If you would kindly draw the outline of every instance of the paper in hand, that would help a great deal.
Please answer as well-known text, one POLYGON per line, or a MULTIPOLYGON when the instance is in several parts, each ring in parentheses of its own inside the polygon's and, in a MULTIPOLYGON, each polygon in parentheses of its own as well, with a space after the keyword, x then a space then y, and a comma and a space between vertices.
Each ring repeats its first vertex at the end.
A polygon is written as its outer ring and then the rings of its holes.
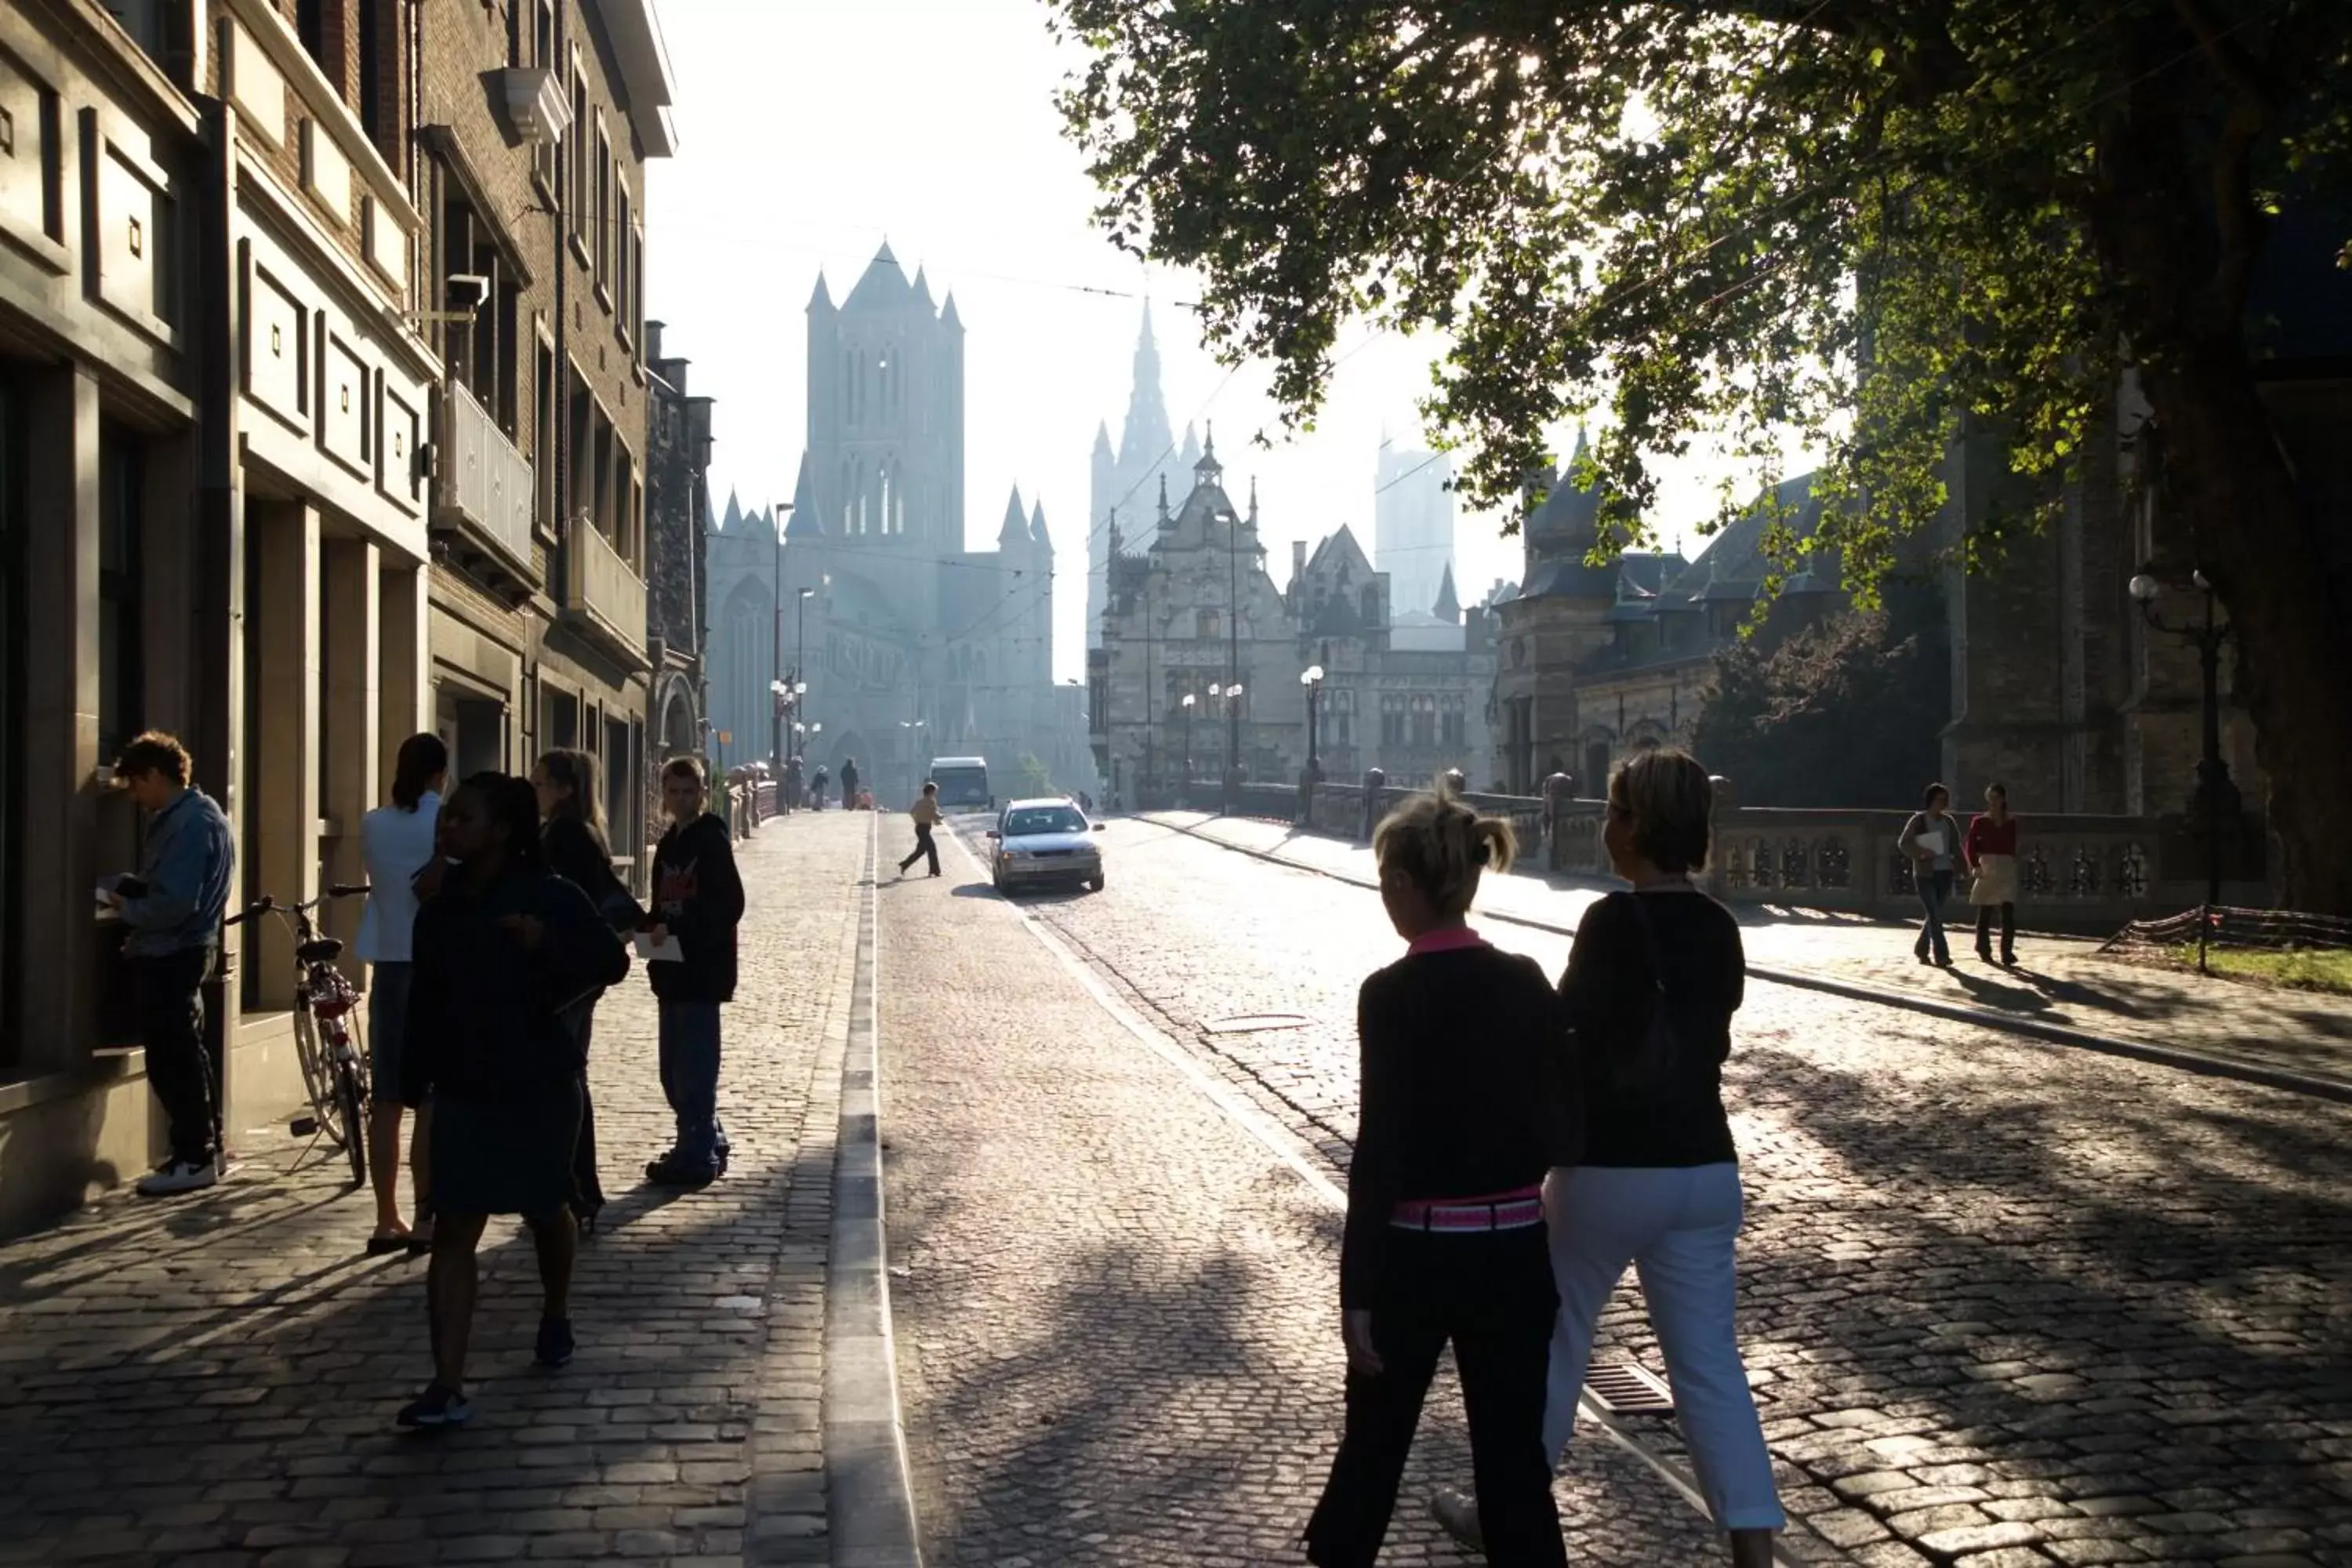
POLYGON ((639 931, 633 934, 637 956, 644 962, 683 962, 682 948, 675 933, 667 933, 657 943, 650 931, 639 931))

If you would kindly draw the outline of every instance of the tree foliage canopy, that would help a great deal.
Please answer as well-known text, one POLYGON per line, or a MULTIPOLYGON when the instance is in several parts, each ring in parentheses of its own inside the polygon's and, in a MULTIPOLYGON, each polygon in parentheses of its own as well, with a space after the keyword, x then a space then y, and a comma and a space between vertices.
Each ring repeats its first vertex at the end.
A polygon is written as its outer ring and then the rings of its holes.
POLYGON ((1269 358, 1290 419, 1312 422, 1349 319, 1451 334, 1424 409, 1434 437, 1466 452, 1461 484, 1476 503, 1505 502, 1544 459, 1544 429, 1604 402, 1613 413, 1592 452, 1611 542, 1642 541, 1658 463, 1715 432, 1769 477, 1781 430, 1823 451, 1822 496, 1868 496, 1869 505, 1827 508, 1821 543, 1842 551, 1850 582, 1867 590, 1891 565, 1897 535, 1926 524, 1944 500, 1937 465, 1969 417, 1997 421, 2022 473, 2060 469, 2082 448, 2126 347, 2143 368, 2174 359, 2185 377, 2215 342, 2236 342, 2266 223, 2284 205, 2340 182, 2352 144, 2352 7, 2340 0, 1048 0, 1057 29, 1094 51, 1061 106, 1106 195, 1100 216, 1119 243, 1202 275, 1203 329, 1225 355, 1269 358))

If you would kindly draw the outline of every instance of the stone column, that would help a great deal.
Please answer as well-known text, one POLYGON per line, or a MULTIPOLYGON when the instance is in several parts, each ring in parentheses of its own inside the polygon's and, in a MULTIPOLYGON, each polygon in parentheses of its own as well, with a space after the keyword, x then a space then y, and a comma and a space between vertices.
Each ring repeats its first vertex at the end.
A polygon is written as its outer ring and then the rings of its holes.
POLYGON ((1737 805, 1736 792, 1730 780, 1721 775, 1710 777, 1711 792, 1709 849, 1703 879, 1705 890, 1718 900, 1726 898, 1728 889, 1722 840, 1737 805))
POLYGON ((397 750, 405 738, 434 727, 429 675, 428 598, 424 566, 396 562, 382 565, 378 593, 378 676, 376 688, 379 752, 375 772, 376 797, 388 800, 397 750))
MULTIPOLYGON (((361 818, 379 799, 378 779, 388 770, 401 735, 383 745, 381 726, 379 548, 362 540, 325 541, 321 547, 320 628, 325 677, 320 742, 326 746, 321 812, 332 833, 321 844, 322 872, 328 882, 355 884, 367 880, 361 839, 361 818)), ((329 905, 320 915, 320 929, 351 943, 356 937, 362 902, 353 899, 329 905)), ((347 951, 344 966, 356 979, 362 971, 357 955, 347 951)))
MULTIPOLYGON (((243 852, 253 861, 256 889, 286 903, 310 899, 318 891, 320 794, 320 535, 318 511, 306 504, 254 501, 247 502, 248 547, 257 553, 257 596, 247 607, 255 630, 259 666, 251 681, 257 700, 247 718, 247 742, 254 752, 256 788, 245 817, 243 852)), ((292 1005, 294 980, 290 939, 279 921, 257 921, 249 931, 244 962, 256 979, 255 995, 262 1011, 281 1011, 292 1005)))
POLYGON ((71 367, 39 377, 28 400, 25 558, 23 815, 17 878, 20 1005, 24 1068, 33 1075, 66 1070, 84 1061, 95 1039, 99 930, 93 909, 98 788, 100 416, 97 382, 86 368, 71 367))

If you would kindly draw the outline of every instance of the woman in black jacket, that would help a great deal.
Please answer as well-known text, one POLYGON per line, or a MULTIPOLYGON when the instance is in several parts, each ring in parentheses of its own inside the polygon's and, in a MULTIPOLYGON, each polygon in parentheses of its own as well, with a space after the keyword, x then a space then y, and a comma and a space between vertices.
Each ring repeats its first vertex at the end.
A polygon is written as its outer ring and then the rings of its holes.
POLYGON ((660 1078, 677 1124, 673 1149, 646 1166, 647 1179, 661 1185, 705 1186, 725 1168, 729 1144, 716 1111, 720 1056, 720 1008, 731 999, 737 978, 736 934, 746 906, 726 823, 706 810, 706 781, 698 760, 682 755, 665 764, 662 776, 664 807, 673 822, 656 850, 652 937, 656 945, 675 937, 679 956, 648 961, 648 979, 657 1000, 660 1078))
MULTIPOLYGON (((556 749, 543 753, 530 775, 541 818, 541 842, 549 869, 580 888, 616 932, 634 929, 643 912, 613 870, 611 851, 596 795, 594 761, 577 750, 556 749)), ((574 1187, 571 1208, 582 1230, 593 1231, 605 1200, 598 1173, 594 1120, 584 1068, 591 1048, 594 1011, 602 990, 585 995, 571 1011, 583 1067, 581 1130, 573 1163, 574 1187)))
POLYGON ((437 834, 439 852, 452 864, 438 892, 422 906, 415 923, 411 1000, 401 1060, 401 1099, 411 1108, 434 1103, 431 1145, 436 1225, 428 1290, 436 1375, 398 1417, 404 1426, 462 1425, 472 1415, 463 1379, 477 1286, 476 1248, 489 1214, 520 1214, 532 1230, 545 1299, 534 1356, 542 1366, 562 1366, 574 1353, 567 1296, 578 1238, 567 1211, 582 1103, 578 1037, 565 1013, 581 997, 626 973, 627 952, 578 889, 549 871, 542 858, 536 804, 527 781, 488 772, 470 777, 441 805, 437 834))
POLYGON ((1573 1158, 1575 1111, 1563 1082, 1570 1045, 1556 994, 1533 962, 1490 948, 1465 922, 1484 868, 1506 869, 1515 848, 1508 823, 1476 816, 1442 785, 1389 816, 1374 837, 1383 902, 1408 953, 1365 981, 1360 996, 1360 1104, 1339 1270, 1347 1375, 1345 1436, 1307 1533, 1307 1560, 1325 1568, 1364 1568, 1378 1557, 1426 1391, 1443 1349, 1452 1341, 1469 1416, 1477 1513, 1496 1568, 1551 1568, 1566 1562, 1542 1438, 1547 1361, 1558 1301, 1547 1251, 1540 1185, 1549 1166, 1573 1158))

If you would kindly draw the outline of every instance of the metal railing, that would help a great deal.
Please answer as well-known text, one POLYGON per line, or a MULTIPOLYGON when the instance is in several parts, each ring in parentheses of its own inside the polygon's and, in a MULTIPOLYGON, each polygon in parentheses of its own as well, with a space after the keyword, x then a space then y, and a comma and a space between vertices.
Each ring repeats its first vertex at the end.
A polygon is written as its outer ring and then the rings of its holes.
POLYGON ((485 542, 496 547, 513 569, 528 575, 533 565, 531 530, 535 489, 533 468, 463 384, 450 384, 445 403, 449 460, 443 472, 440 502, 444 512, 462 520, 485 542))

